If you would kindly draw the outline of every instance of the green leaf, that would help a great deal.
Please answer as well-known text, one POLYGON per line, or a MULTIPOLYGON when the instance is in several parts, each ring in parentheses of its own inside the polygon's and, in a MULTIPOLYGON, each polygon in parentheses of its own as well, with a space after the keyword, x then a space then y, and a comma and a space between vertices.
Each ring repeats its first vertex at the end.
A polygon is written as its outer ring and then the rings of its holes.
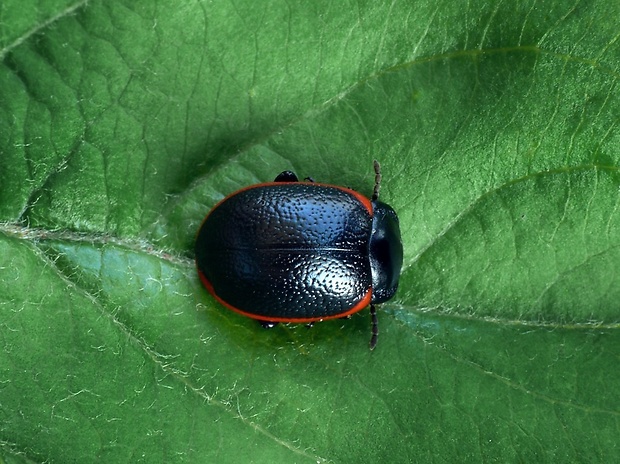
POLYGON ((256 2, 39 2, 4 1, 0 14, 0 462, 232 462, 615 462, 620 460, 620 374, 617 368, 620 350, 620 138, 619 134, 620 4, 599 1, 426 3, 256 2), (400 214, 405 257, 399 293, 380 310, 378 349, 369 353, 370 320, 365 310, 348 320, 325 321, 312 327, 281 325, 269 331, 217 304, 200 285, 192 262, 194 236, 209 207, 239 187, 271 180, 283 170, 372 193, 374 158, 383 168, 382 198, 400 214))

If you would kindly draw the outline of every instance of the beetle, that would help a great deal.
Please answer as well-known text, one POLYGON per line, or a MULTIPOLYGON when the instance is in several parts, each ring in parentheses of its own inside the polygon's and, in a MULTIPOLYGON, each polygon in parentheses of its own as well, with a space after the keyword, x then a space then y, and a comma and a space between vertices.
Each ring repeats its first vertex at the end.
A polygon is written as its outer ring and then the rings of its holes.
POLYGON ((225 307, 261 322, 265 326, 272 326, 279 322, 307 323, 348 316, 370 306, 371 326, 370 350, 377 346, 378 324, 375 305, 390 300, 397 290, 403 258, 403 251, 398 217, 392 207, 378 200, 381 178, 379 162, 374 161, 375 185, 370 199, 351 189, 335 185, 319 183, 310 178, 300 181, 292 171, 284 171, 272 182, 250 185, 229 195, 215 205, 203 221, 198 232, 195 246, 196 264, 200 279, 209 292, 225 307))

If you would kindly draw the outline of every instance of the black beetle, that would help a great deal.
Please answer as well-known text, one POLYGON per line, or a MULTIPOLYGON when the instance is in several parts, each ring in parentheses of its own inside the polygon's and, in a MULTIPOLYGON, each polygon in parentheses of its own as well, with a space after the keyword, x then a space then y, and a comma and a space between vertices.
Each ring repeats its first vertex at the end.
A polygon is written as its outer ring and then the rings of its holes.
POLYGON ((390 300, 397 290, 403 255, 398 217, 390 206, 378 200, 381 177, 379 163, 375 161, 375 186, 371 200, 346 187, 317 183, 308 178, 306 182, 300 182, 294 173, 286 171, 277 176, 274 182, 252 185, 234 192, 216 204, 203 221, 196 239, 196 264, 201 281, 213 296, 226 307, 264 323, 286 322, 305 323, 348 316, 370 305, 372 323, 371 350, 376 346, 378 331, 375 304, 390 300))

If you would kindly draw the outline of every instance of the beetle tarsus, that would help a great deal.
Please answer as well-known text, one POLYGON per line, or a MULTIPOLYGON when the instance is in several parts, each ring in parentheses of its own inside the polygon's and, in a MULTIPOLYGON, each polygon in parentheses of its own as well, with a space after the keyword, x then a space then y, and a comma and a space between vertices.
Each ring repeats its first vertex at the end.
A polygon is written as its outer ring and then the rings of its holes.
POLYGON ((294 172, 290 171, 284 171, 278 175, 275 179, 274 182, 298 182, 299 180, 297 176, 294 172))
POLYGON ((370 351, 376 347, 378 335, 378 320, 376 312, 376 308, 374 304, 370 304, 371 326, 371 338, 369 344, 370 351))
POLYGON ((270 329, 278 325, 278 322, 268 321, 258 321, 262 327, 266 329, 270 329))

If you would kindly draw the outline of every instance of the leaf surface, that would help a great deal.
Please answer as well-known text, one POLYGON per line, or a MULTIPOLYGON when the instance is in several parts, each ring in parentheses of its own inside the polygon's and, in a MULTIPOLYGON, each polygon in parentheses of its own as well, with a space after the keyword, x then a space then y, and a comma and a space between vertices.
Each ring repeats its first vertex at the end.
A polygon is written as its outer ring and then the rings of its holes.
POLYGON ((55 462, 610 462, 619 461, 620 243, 619 37, 617 27, 620 7, 612 2, 422 3, 238 2, 21 2, 5 0, 0 13, 0 463, 55 462), (381 309, 379 346, 369 353, 369 313, 307 327, 283 324, 269 331, 217 304, 200 285, 193 264, 194 235, 208 210, 227 194, 252 183, 270 181, 283 170, 372 194, 374 158, 384 168, 381 198, 399 212, 405 256, 399 293, 381 309))

